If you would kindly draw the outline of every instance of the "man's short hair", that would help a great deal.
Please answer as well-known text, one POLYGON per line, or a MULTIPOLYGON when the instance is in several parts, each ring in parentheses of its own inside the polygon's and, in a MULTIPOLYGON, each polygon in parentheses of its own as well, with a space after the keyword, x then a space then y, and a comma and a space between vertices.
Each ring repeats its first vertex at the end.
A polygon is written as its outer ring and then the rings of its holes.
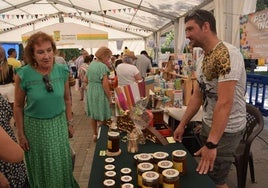
POLYGON ((141 54, 148 55, 148 53, 144 50, 139 53, 141 54))
POLYGON ((13 52, 17 52, 16 51, 14 48, 10 48, 7 53, 8 53, 9 57, 13 52))
POLYGON ((199 10, 196 10, 189 12, 186 16, 184 21, 185 23, 189 21, 189 20, 193 20, 199 25, 200 29, 206 21, 207 22, 210 24, 210 28, 212 32, 217 33, 216 28, 216 21, 214 15, 209 11, 201 9, 197 9, 199 10))

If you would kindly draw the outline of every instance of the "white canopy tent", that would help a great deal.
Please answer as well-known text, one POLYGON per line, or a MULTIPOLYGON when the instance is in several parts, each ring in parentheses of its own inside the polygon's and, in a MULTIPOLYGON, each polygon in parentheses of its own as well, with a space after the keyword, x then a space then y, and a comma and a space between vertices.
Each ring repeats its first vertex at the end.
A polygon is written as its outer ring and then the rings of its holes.
POLYGON ((190 0, 186 1, 182 0, 166 0, 164 1, 148 0, 70 0, 66 1, 60 0, 6 0, 0 2, 0 42, 21 42, 21 34, 39 29, 45 26, 57 23, 61 20, 65 23, 76 23, 90 28, 102 30, 108 32, 109 47, 116 53, 121 50, 124 46, 138 42, 134 46, 143 45, 139 50, 133 49, 135 53, 139 53, 141 49, 147 48, 150 43, 156 53, 160 50, 160 36, 167 31, 174 29, 175 33, 175 52, 180 52, 185 41, 184 27, 183 18, 186 13, 194 9, 201 8, 213 11, 217 21, 217 26, 218 34, 221 39, 234 44, 239 48, 239 16, 245 14, 255 11, 256 4, 256 0, 190 0), (122 48, 118 48, 122 42, 123 40, 122 48))

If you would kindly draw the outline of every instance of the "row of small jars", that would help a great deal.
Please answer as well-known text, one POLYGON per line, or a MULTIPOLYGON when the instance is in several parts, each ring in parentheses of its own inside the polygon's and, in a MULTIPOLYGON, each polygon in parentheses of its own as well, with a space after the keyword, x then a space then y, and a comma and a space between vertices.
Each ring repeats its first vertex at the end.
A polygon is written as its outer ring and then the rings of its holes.
MULTIPOLYGON (((104 174, 104 179, 103 184, 105 188, 115 188, 116 186, 116 174, 115 167, 114 163, 115 159, 111 157, 109 157, 105 159, 104 174)), ((127 168, 123 168, 120 170, 121 178, 120 176, 121 184, 120 182, 121 188, 134 188, 134 186, 132 183, 132 171, 131 169, 126 167, 127 168)))

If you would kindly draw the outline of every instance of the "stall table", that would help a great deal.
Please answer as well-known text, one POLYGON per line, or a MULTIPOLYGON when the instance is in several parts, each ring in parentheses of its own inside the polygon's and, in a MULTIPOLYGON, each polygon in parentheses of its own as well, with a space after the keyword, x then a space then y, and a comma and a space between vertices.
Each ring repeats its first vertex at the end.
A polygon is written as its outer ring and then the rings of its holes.
MULTIPOLYGON (((103 187, 104 175, 104 171, 105 159, 108 157, 103 155, 107 147, 107 135, 108 127, 104 125, 101 127, 100 136, 97 141, 91 170, 88 188, 99 188, 103 187)), ((197 166, 197 163, 193 157, 189 154, 187 157, 187 174, 180 177, 180 188, 188 188, 203 187, 210 188, 215 187, 215 185, 208 175, 199 175, 195 170, 197 166)), ((116 177, 116 187, 120 188, 120 172, 121 168, 127 167, 132 169, 132 175, 134 187, 137 187, 137 175, 136 166, 134 162, 134 154, 128 153, 127 150, 127 144, 121 140, 120 143, 120 147, 122 151, 120 155, 115 157, 114 165, 116 166, 115 170, 117 174, 116 177)), ((186 150, 184 146, 180 143, 176 143, 170 144, 164 146, 147 140, 145 145, 139 145, 139 153, 151 153, 161 151, 169 153, 169 160, 171 160, 172 151, 179 149, 186 150)), ((126 135, 124 132, 121 132, 121 138, 126 135)))

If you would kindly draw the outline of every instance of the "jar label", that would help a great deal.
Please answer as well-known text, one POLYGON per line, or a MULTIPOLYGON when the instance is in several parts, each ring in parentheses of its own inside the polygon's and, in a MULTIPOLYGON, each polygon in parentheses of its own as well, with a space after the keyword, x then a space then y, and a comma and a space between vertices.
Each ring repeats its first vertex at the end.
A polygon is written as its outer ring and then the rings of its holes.
POLYGON ((112 149, 112 141, 110 140, 108 140, 107 148, 110 150, 112 149))
POLYGON ((179 172, 183 172, 183 163, 181 162, 174 162, 174 168, 178 170, 179 172))
POLYGON ((173 184, 163 183, 163 188, 175 188, 175 185, 173 184))
POLYGON ((138 186, 142 187, 142 176, 140 175, 138 175, 138 186))

